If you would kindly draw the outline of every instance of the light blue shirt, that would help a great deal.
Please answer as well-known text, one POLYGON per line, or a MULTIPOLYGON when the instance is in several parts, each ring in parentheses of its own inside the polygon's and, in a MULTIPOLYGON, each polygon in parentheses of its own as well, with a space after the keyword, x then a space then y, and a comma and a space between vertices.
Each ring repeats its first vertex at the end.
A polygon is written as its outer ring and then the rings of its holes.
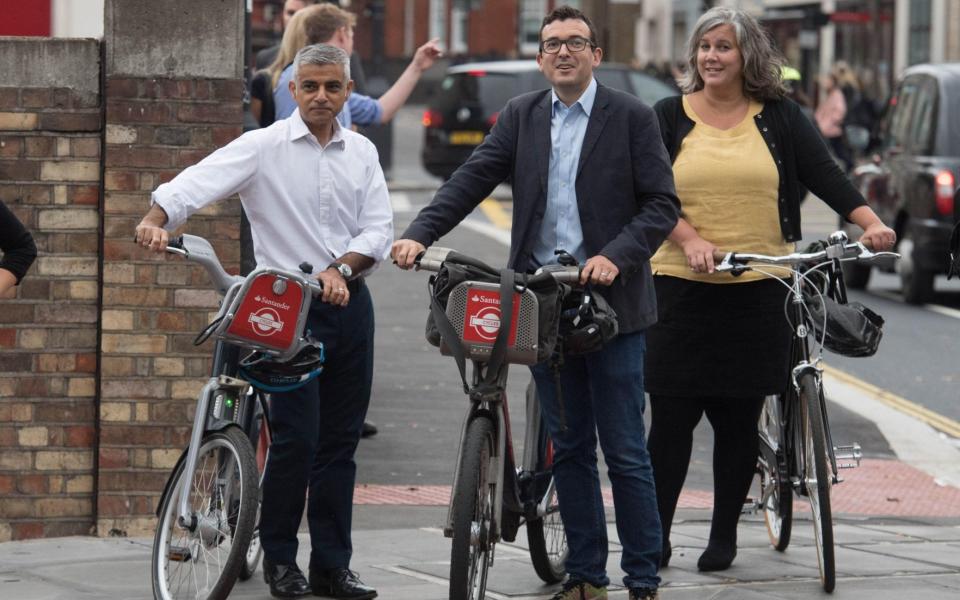
MULTIPOLYGON (((365 126, 373 124, 379 124, 382 117, 382 108, 377 100, 365 95, 353 92, 336 118, 342 127, 349 128, 354 124, 365 126)), ((289 90, 289 83, 292 79, 293 68, 290 64, 282 72, 278 80, 277 86, 273 91, 275 107, 275 120, 287 119, 298 107, 289 90)))
POLYGON ((583 235, 577 201, 575 183, 583 141, 596 95, 597 83, 592 79, 588 87, 577 101, 568 108, 552 91, 551 148, 548 172, 547 203, 537 242, 533 249, 533 260, 540 266, 557 262, 556 249, 567 250, 581 265, 587 258, 583 243, 583 235))

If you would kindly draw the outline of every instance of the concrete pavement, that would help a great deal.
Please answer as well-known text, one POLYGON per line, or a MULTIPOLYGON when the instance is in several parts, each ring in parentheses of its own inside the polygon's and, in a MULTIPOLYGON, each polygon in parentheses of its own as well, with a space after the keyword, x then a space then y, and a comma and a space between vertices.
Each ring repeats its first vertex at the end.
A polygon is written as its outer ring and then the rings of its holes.
MULTIPOLYGON (((833 597, 845 600, 942 599, 960 597, 960 519, 904 518, 849 518, 841 515, 834 528, 837 541, 837 585, 833 597)), ((696 561, 706 542, 709 524, 708 510, 680 510, 673 534, 674 552, 670 567, 662 571, 664 600, 757 598, 796 599, 825 595, 820 586, 810 521, 805 513, 798 514, 791 545, 783 554, 770 549, 762 518, 746 516, 740 528, 740 553, 729 571, 709 574, 696 572, 696 561)), ((151 597, 149 574, 151 540, 79 537, 0 543, 0 598, 11 600, 138 599, 151 597)), ((444 512, 382 506, 358 513, 352 567, 387 600, 441 600, 446 598, 450 546, 438 527, 444 512), (406 519, 408 526, 385 527, 375 523, 388 523, 406 519), (408 525, 421 521, 423 526, 408 525)), ((542 586, 532 569, 522 533, 516 543, 498 545, 487 598, 525 600, 548 598, 557 587, 542 586)), ((269 593, 258 572, 252 580, 237 584, 230 598, 269 598, 269 593)), ((607 524, 611 541, 609 573, 616 584, 622 575, 615 526, 607 524)), ((307 565, 309 541, 301 534, 300 565, 307 565)), ((627 598, 624 589, 611 585, 611 598, 627 598)))

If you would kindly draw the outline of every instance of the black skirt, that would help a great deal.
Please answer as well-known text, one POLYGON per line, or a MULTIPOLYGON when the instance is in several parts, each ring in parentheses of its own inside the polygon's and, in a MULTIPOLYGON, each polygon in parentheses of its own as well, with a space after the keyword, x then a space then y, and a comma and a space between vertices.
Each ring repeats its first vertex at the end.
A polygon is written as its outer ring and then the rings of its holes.
POLYGON ((720 284, 704 283, 668 276, 655 276, 654 280, 658 307, 658 322, 648 330, 645 369, 645 388, 652 394, 693 397, 754 397, 782 392, 788 380, 791 331, 784 313, 788 289, 781 283, 771 279, 741 283, 720 284))

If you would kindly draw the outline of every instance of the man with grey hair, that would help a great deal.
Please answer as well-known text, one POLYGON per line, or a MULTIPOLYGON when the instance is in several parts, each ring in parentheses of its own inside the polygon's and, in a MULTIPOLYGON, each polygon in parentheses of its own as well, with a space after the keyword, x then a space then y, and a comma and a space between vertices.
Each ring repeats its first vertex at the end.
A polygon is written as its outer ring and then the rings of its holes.
POLYGON ((264 575, 274 597, 289 598, 312 594, 358 600, 374 598, 378 592, 362 583, 349 567, 352 550, 351 537, 352 502, 356 471, 354 456, 370 397, 373 367, 374 308, 364 280, 387 255, 393 236, 392 213, 375 146, 366 138, 339 125, 336 119, 351 89, 347 54, 337 47, 319 45, 303 48, 294 59, 296 74, 289 87, 298 104, 298 112, 268 127, 246 133, 160 187, 152 194, 150 209, 136 229, 136 242, 161 253, 169 241, 169 232, 181 226, 190 214, 212 202, 238 194, 250 221, 257 266, 296 271, 303 261, 322 267, 316 277, 323 284, 323 294, 310 308, 306 329, 325 346, 324 373, 296 390, 271 395, 272 442, 263 482, 260 539, 264 552, 264 575), (311 536, 310 583, 296 565, 297 536, 309 487, 308 519, 311 536))

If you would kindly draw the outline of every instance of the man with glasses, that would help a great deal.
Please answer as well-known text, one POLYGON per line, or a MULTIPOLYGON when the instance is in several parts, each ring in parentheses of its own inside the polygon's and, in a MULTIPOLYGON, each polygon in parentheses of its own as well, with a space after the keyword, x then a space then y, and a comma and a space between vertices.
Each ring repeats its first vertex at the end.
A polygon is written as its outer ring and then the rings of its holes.
POLYGON ((598 438, 605 457, 613 490, 618 534, 623 550, 621 563, 631 600, 657 598, 661 537, 650 460, 645 447, 643 369, 645 345, 644 330, 657 319, 649 259, 676 224, 679 212, 672 172, 653 111, 633 96, 598 85, 592 74, 603 58, 590 20, 575 8, 559 7, 543 19, 537 63, 553 89, 517 96, 503 108, 491 133, 436 194, 393 246, 390 254, 401 268, 411 268, 416 256, 463 220, 501 181, 512 180, 514 204, 509 267, 526 272, 557 261, 556 249, 567 250, 582 266, 581 283, 594 285, 618 314, 620 334, 596 353, 564 356, 558 379, 562 390, 562 409, 551 365, 541 364, 531 367, 543 412, 554 446, 554 474, 569 551, 566 566, 570 578, 553 600, 607 599, 607 537, 596 450, 598 438))

